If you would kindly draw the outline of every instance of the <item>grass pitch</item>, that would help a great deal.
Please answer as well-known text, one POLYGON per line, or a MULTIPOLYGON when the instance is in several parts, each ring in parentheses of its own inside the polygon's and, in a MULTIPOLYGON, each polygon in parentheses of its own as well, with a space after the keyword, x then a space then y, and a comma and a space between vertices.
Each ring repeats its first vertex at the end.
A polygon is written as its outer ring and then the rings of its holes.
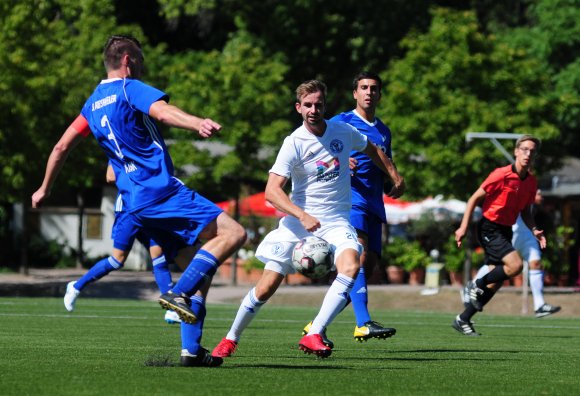
MULTIPOLYGON (((390 339, 358 343, 353 340, 354 319, 351 308, 342 313, 327 332, 336 345, 332 357, 322 360, 302 353, 297 347, 303 326, 315 315, 318 307, 301 307, 266 305, 246 332, 235 355, 217 369, 179 367, 180 327, 163 322, 163 312, 155 302, 134 300, 80 299, 74 314, 65 313, 61 298, 0 298, 0 395, 7 395, 300 395, 482 395, 486 394, 533 395, 578 394, 580 385, 577 373, 580 356, 580 319, 557 316, 545 318, 477 315, 475 327, 483 337, 465 337, 450 327, 453 314, 392 311, 373 311, 373 319, 397 328, 397 335, 390 339)), ((226 333, 237 309, 237 305, 209 305, 205 327, 204 346, 211 350, 226 333)))

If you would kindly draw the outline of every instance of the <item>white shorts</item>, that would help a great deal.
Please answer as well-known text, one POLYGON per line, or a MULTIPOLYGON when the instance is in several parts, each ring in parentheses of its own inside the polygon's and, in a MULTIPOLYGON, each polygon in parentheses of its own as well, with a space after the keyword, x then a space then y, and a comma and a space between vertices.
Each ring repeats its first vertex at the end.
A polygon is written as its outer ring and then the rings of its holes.
POLYGON ((529 263, 533 261, 539 261, 541 258, 541 251, 537 240, 531 231, 527 226, 514 227, 512 242, 514 247, 519 253, 523 259, 525 261, 529 263))
POLYGON ((291 263, 292 255, 292 251, 296 243, 307 236, 314 235, 324 239, 330 244, 334 252, 335 263, 337 257, 346 249, 353 249, 357 251, 359 255, 362 253, 362 246, 358 243, 356 231, 350 224, 347 219, 342 219, 324 223, 321 219, 321 228, 312 233, 307 232, 302 225, 299 220, 292 216, 286 216, 280 220, 278 228, 268 233, 264 239, 257 248, 255 256, 260 260, 265 263, 265 269, 279 273, 282 275, 291 274, 296 272, 291 263))

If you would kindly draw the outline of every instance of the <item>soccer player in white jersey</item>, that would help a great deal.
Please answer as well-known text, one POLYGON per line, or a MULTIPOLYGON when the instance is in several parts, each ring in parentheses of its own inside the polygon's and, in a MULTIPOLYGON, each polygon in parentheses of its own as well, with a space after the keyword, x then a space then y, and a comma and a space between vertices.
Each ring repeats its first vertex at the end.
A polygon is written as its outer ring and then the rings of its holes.
MULTIPOLYGON (((99 83, 83 107, 80 114, 64 133, 50 154, 42 184, 32 197, 32 207, 37 208, 49 195, 53 184, 69 153, 91 131, 114 168, 121 169, 122 175, 116 183, 128 183, 123 198, 135 225, 142 228, 163 247, 171 238, 179 238, 184 245, 192 246, 199 238, 205 242, 195 255, 178 281, 170 291, 160 296, 159 301, 163 308, 176 311, 181 319, 182 338, 181 361, 182 366, 220 366, 223 360, 219 358, 215 359, 199 344, 205 311, 205 299, 197 294, 209 283, 219 264, 242 246, 246 238, 245 229, 210 201, 188 188, 174 176, 173 163, 155 120, 170 126, 198 132, 200 137, 208 138, 221 130, 221 125, 210 119, 197 117, 169 104, 169 95, 140 81, 144 70, 144 56, 139 41, 133 37, 116 35, 108 39, 102 55, 108 77, 99 83)), ((110 257, 111 265, 115 265, 114 257, 110 257)))
MULTIPOLYGON (((377 322, 372 320, 368 308, 368 298, 367 277, 379 263, 382 246, 382 232, 383 224, 387 222, 383 198, 383 192, 385 188, 385 176, 381 169, 376 166, 368 156, 354 150, 351 154, 351 173, 352 207, 350 217, 350 221, 357 232, 359 242, 363 247, 363 252, 361 256, 361 267, 350 295, 356 321, 354 332, 354 339, 361 342, 372 338, 383 339, 389 338, 396 333, 396 329, 384 326, 377 322)), ((330 121, 342 121, 354 127, 385 153, 391 159, 391 130, 374 114, 381 97, 382 80, 376 73, 364 71, 357 74, 352 81, 353 95, 356 102, 356 108, 350 111, 339 114, 333 117, 330 121)), ((332 348, 334 344, 323 331, 322 336, 326 345, 332 348)), ((308 333, 310 322, 304 329, 304 334, 308 333)))
POLYGON ((292 250, 296 242, 309 235, 313 234, 328 241, 335 251, 335 263, 338 275, 328 290, 318 314, 313 321, 309 331, 299 342, 299 348, 305 352, 322 357, 330 356, 332 349, 325 345, 320 334, 344 307, 360 266, 361 246, 358 242, 356 232, 349 222, 351 203, 349 157, 351 150, 364 151, 387 174, 392 178, 395 185, 392 195, 398 198, 404 187, 404 182, 387 156, 352 126, 344 123, 325 120, 326 87, 321 81, 312 80, 302 83, 296 90, 296 110, 302 117, 304 123, 286 138, 270 171, 265 191, 267 200, 275 207, 288 215, 280 220, 278 228, 269 233, 257 248, 256 257, 265 263, 265 269, 261 278, 244 298, 228 334, 213 350, 212 356, 229 357, 235 350, 242 333, 263 305, 275 292, 287 274, 296 272, 291 263, 292 250), (283 189, 289 179, 292 179, 292 199, 283 189))
MULTIPOLYGON (((537 240, 529 228, 524 223, 520 214, 512 228, 513 233, 512 242, 513 246, 521 255, 524 261, 528 262, 529 268, 529 283, 532 294, 535 316, 539 318, 553 314, 561 310, 561 306, 554 306, 545 302, 543 290, 544 286, 544 271, 541 262, 541 251, 537 240)), ((540 188, 536 192, 534 204, 532 208, 533 210, 542 203, 543 197, 540 188)), ((483 277, 489 270, 488 266, 484 265, 479 270, 476 276, 476 279, 483 277)))

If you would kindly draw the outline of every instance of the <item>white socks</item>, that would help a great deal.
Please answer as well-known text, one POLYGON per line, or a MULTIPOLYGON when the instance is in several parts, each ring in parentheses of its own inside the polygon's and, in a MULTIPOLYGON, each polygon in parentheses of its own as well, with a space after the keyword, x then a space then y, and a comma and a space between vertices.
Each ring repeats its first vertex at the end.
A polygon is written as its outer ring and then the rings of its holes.
POLYGON ((242 333, 251 322, 258 312, 261 307, 267 301, 259 301, 256 297, 255 292, 255 288, 252 288, 244 298, 238 310, 238 312, 226 337, 228 339, 238 343, 242 333))
POLYGON ((543 295, 544 277, 544 271, 539 269, 530 269, 529 272, 529 278, 530 288, 532 293, 534 306, 534 310, 539 309, 545 303, 543 295))
POLYGON ((339 273, 327 292, 323 301, 322 305, 318 314, 314 320, 310 330, 309 334, 320 334, 342 310, 348 301, 350 291, 351 291, 354 285, 354 279, 339 273))

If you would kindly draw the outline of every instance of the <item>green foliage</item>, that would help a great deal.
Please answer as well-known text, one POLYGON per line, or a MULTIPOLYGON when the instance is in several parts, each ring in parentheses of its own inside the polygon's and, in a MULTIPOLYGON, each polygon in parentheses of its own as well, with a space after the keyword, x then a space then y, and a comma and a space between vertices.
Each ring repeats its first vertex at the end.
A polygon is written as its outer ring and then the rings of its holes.
POLYGON ((464 265, 466 258, 466 252, 465 248, 461 248, 457 246, 454 235, 450 235, 445 245, 443 252, 443 260, 446 270, 450 272, 459 272, 463 271, 464 265))
POLYGON ((398 168, 405 177, 409 196, 414 197, 442 194, 466 199, 490 170, 506 162, 490 142, 480 141, 467 145, 464 134, 471 131, 494 131, 528 133, 533 134, 547 142, 560 136, 550 117, 555 105, 546 94, 551 88, 550 81, 541 63, 521 50, 516 50, 500 42, 493 36, 483 34, 473 11, 458 12, 445 9, 433 9, 433 21, 427 33, 413 32, 403 39, 401 44, 406 51, 405 56, 393 62, 383 76, 386 82, 386 89, 379 115, 388 122, 394 132, 393 147, 398 168))
POLYGON ((403 238, 397 237, 383 247, 383 255, 389 264, 403 267, 408 272, 418 268, 424 268, 430 261, 429 257, 418 241, 408 241, 403 238))
POLYGON ((574 228, 566 226, 557 226, 555 235, 547 237, 547 245, 542 258, 542 264, 545 269, 557 274, 568 274, 570 269, 570 265, 567 259, 567 254, 571 246, 575 245, 575 241, 573 238, 574 232, 574 228))
POLYGON ((244 269, 247 273, 251 272, 251 270, 256 269, 263 270, 265 265, 264 263, 254 256, 251 257, 244 261, 243 267, 244 269))
MULTIPOLYGON (((171 94, 175 104, 194 113, 213 118, 224 127, 218 138, 212 140, 226 144, 232 149, 209 159, 208 152, 190 147, 171 148, 177 165, 195 164, 198 170, 187 178, 187 183, 196 188, 224 189, 230 196, 234 196, 241 182, 258 180, 264 182, 276 148, 280 146, 284 136, 290 133, 292 128, 287 118, 292 109, 293 98, 284 81, 287 68, 283 54, 265 55, 262 41, 244 32, 237 32, 230 40, 222 52, 216 51, 205 53, 188 52, 174 56, 165 70, 168 80, 167 92, 171 94), (224 179, 235 182, 222 184, 224 179)), ((183 139, 184 133, 175 133, 183 139)))
POLYGON ((447 236, 454 231, 454 222, 452 218, 444 213, 436 213, 433 211, 429 211, 424 213, 417 219, 410 222, 407 227, 408 234, 412 236, 412 238, 419 241, 423 249, 427 252, 429 252, 433 249, 442 250, 444 245, 447 240, 447 236))
POLYGON ((68 254, 67 253, 68 249, 66 244, 62 244, 55 240, 48 241, 39 236, 35 235, 31 237, 28 246, 28 255, 35 268, 69 268, 75 266, 75 258, 68 254))

